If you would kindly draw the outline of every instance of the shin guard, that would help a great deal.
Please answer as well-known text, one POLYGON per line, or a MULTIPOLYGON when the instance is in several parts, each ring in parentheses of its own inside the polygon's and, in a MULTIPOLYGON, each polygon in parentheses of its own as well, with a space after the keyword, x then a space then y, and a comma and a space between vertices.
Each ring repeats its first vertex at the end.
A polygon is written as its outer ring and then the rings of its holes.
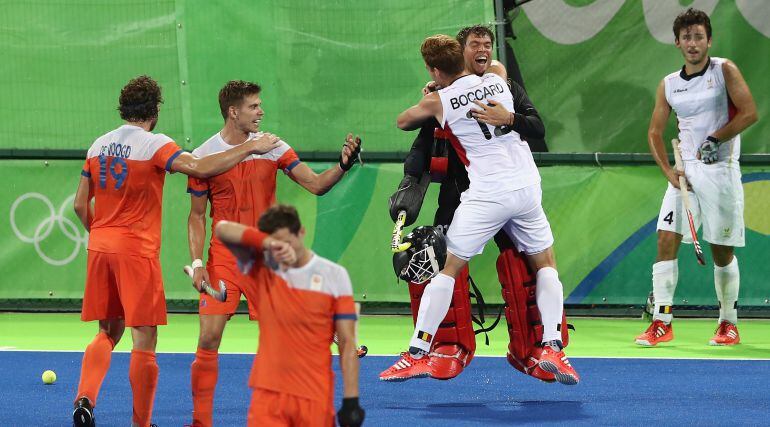
MULTIPOLYGON (((530 269, 523 255, 512 249, 505 249, 499 256, 497 262, 498 277, 502 287, 502 294, 505 305, 505 315, 509 334, 508 361, 515 368, 527 374, 548 382, 553 381, 553 375, 543 371, 538 366, 543 330, 539 309, 536 300, 536 277, 530 269)), ((569 341, 568 328, 565 315, 560 326, 563 347, 567 346, 569 341)))
MULTIPOLYGON (((456 277, 454 290, 450 307, 445 317, 442 321, 434 337, 430 355, 431 359, 431 377, 439 379, 449 379, 457 376, 472 359, 476 349, 475 337, 471 317, 471 310, 468 279, 468 269, 467 267, 456 277)), ((411 308, 415 324, 425 284, 420 285, 411 283, 409 285, 411 308)))

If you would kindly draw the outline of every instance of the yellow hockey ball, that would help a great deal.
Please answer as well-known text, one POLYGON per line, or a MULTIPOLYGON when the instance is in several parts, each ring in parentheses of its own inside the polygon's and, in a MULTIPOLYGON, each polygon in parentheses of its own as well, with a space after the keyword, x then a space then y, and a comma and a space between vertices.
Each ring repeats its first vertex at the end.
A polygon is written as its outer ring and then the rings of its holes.
POLYGON ((42 380, 44 384, 51 384, 55 383, 56 379, 56 374, 54 371, 50 370, 46 370, 42 375, 42 380))

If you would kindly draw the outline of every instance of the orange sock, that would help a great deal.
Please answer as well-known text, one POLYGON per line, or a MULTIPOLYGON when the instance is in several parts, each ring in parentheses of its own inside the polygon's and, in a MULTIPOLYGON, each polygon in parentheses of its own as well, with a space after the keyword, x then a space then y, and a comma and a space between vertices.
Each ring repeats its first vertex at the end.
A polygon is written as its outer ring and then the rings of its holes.
POLYGON ((82 361, 81 372, 76 401, 82 397, 86 397, 90 400, 92 405, 96 407, 96 402, 100 388, 110 366, 111 359, 111 355, 114 345, 112 340, 105 332, 99 332, 86 349, 82 361))
POLYGON ((198 348, 196 352, 196 357, 191 367, 191 377, 193 400, 193 426, 200 427, 212 427, 213 398, 218 375, 218 352, 215 350, 209 350, 198 348))
POLYGON ((134 349, 131 354, 129 372, 129 378, 133 394, 133 422, 142 427, 149 426, 151 419, 155 393, 157 386, 159 369, 156 360, 156 356, 154 352, 144 351, 134 349))

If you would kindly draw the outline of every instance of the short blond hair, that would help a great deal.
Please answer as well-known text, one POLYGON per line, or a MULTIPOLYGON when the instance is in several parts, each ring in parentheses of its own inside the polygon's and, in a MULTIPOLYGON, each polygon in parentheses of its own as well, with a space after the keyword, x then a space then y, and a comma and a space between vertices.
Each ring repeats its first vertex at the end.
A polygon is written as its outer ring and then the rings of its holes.
POLYGON ((464 69, 464 60, 460 43, 454 38, 442 34, 427 37, 421 45, 421 54, 426 64, 432 68, 436 68, 447 74, 454 75, 461 73, 464 69))

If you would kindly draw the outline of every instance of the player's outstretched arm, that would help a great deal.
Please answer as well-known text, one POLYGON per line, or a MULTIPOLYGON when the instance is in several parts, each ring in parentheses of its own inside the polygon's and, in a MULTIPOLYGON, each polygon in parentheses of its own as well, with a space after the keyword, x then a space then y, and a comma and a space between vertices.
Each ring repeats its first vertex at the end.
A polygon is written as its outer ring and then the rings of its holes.
POLYGON ((230 169, 250 154, 263 154, 277 147, 280 140, 276 135, 265 133, 257 138, 251 139, 231 149, 218 153, 198 158, 189 153, 183 153, 174 159, 170 169, 174 172, 180 172, 192 177, 202 178, 206 178, 220 174, 230 169))
POLYGON ((671 167, 663 140, 663 134, 666 124, 671 112, 671 108, 665 97, 665 89, 664 82, 662 79, 656 91, 656 98, 655 105, 648 130, 648 143, 653 158, 660 168, 668 180, 675 188, 679 188, 678 171, 671 167))
POLYGON ((340 426, 359 426, 363 422, 364 416, 364 411, 360 407, 358 402, 359 394, 358 378, 359 376, 359 360, 355 336, 355 320, 345 319, 340 319, 335 321, 335 329, 339 340, 338 345, 340 357, 340 366, 342 371, 343 381, 343 399, 342 406, 338 413, 338 421, 340 426))
POLYGON ((443 119, 443 108, 438 94, 434 92, 424 96, 418 104, 411 107, 399 114, 397 121, 397 127, 403 130, 408 131, 414 130, 418 128, 429 118, 434 117, 439 121, 443 119))
POLYGON ((93 216, 93 209, 91 205, 91 199, 94 197, 90 187, 90 178, 82 176, 81 177, 76 193, 73 204, 74 209, 79 219, 87 231, 90 231, 90 226, 93 216))
POLYGON ((310 167, 303 163, 301 163, 294 167, 289 174, 290 178, 298 184, 313 194, 320 196, 328 192, 357 161, 360 161, 361 139, 349 132, 343 145, 338 164, 319 174, 315 173, 310 167))
POLYGON ((720 141, 727 141, 740 133, 758 120, 755 102, 749 88, 737 66, 733 62, 728 60, 723 63, 722 68, 727 91, 730 99, 736 108, 737 112, 726 125, 711 135, 720 141))

